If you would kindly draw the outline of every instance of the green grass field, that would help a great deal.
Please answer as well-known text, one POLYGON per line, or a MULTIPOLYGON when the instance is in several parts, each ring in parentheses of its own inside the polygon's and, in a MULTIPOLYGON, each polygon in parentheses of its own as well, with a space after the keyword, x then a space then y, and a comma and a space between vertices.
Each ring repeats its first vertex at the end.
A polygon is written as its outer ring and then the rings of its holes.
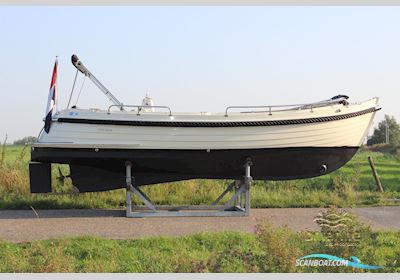
MULTIPOLYGON (((373 231, 350 216, 351 220, 346 226, 329 230, 293 232, 287 228, 275 228, 262 222, 258 226, 254 234, 237 232, 202 233, 179 237, 157 237, 128 240, 111 240, 92 236, 35 241, 17 244, 0 240, 0 272, 400 272, 400 231, 373 231), (356 256, 365 264, 385 266, 376 270, 367 270, 348 267, 299 267, 295 265, 298 258, 313 253, 323 253, 338 256, 348 260, 352 256, 356 256)), ((255 181, 252 188, 252 207, 308 207, 384 205, 396 204, 385 199, 390 198, 400 198, 400 161, 396 156, 361 150, 345 167, 329 175, 311 179, 279 182, 255 181), (367 160, 368 155, 373 156, 385 190, 384 194, 377 193, 367 160)), ((51 195, 34 195, 29 193, 28 176, 29 148, 8 146, 0 154, 0 209, 61 208, 124 208, 124 190, 119 190, 107 192, 57 196, 51 195)), ((157 204, 201 204, 210 202, 218 196, 228 182, 223 180, 192 180, 146 187, 146 191, 157 204)), ((54 167, 53 181, 57 191, 70 191, 71 185, 69 181, 64 187, 58 186, 55 179, 57 175, 54 167)), ((64 174, 68 174, 68 167, 62 166, 64 174)), ((329 209, 325 217, 329 217, 329 209)))
MULTIPOLYGON (((345 207, 372 205, 400 205, 395 199, 400 199, 400 159, 394 155, 362 150, 347 164, 339 170, 327 175, 310 179, 286 181, 255 181, 251 190, 252 207, 260 208, 267 207, 326 207, 330 205, 345 207), (383 195, 376 191, 376 186, 367 160, 368 156, 372 156, 374 160, 385 191, 383 195)), ((125 193, 124 189, 99 193, 89 193, 59 196, 29 193, 28 175, 29 147, 13 146, 7 146, 0 153, 0 209, 12 209, 49 208, 123 208, 125 203, 125 193)), ((229 182, 225 180, 191 180, 150 186, 143 188, 156 204, 181 205, 195 205, 211 203, 222 192, 229 182)), ((67 181, 64 187, 61 187, 56 179, 58 171, 53 167, 53 187, 58 192, 71 192, 71 182, 67 181)), ((68 174, 68 166, 60 166, 64 174, 68 174)))
MULTIPOLYGON (((254 234, 237 232, 203 233, 180 237, 168 237, 146 238, 131 240, 111 240, 95 237, 84 237, 47 240, 16 244, 0 241, 0 272, 400 272, 400 232, 383 231, 373 232, 366 228, 360 228, 361 238, 355 243, 349 243, 345 246, 333 247, 327 243, 329 235, 318 232, 293 232, 286 228, 275 229, 267 224, 260 224, 254 234), (352 256, 357 256, 364 264, 385 266, 376 270, 366 270, 358 268, 344 267, 304 267, 296 266, 296 259, 312 253, 323 253, 335 255, 348 260, 352 256), (314 238, 310 239, 310 233, 314 238)), ((343 232, 342 237, 349 236, 350 231, 343 232)))

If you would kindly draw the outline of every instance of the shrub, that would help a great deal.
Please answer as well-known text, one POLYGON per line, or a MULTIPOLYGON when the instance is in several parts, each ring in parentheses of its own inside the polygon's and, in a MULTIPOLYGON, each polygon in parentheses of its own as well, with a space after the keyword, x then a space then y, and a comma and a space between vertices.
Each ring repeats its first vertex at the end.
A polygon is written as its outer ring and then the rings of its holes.
POLYGON ((256 233, 259 244, 264 253, 261 258, 260 269, 263 272, 292 272, 296 271, 296 259, 300 257, 303 253, 300 247, 301 240, 298 235, 286 226, 278 229, 274 229, 271 224, 265 222, 256 226, 256 233))

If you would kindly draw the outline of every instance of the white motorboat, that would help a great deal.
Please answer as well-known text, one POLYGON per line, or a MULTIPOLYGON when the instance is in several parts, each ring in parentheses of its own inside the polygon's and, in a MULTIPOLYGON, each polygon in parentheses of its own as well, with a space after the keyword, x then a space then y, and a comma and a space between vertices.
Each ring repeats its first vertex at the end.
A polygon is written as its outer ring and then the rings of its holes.
POLYGON ((84 74, 93 80, 114 103, 106 110, 69 108, 53 114, 50 131, 41 133, 38 140, 33 146, 31 156, 31 192, 49 192, 50 163, 69 164, 71 181, 82 192, 107 190, 125 187, 125 162, 132 162, 132 174, 137 185, 143 185, 196 178, 215 179, 241 179, 244 162, 250 159, 252 163, 252 178, 263 180, 282 180, 314 177, 326 174, 339 168, 351 159, 366 137, 376 111, 380 109, 377 97, 361 103, 350 103, 347 96, 340 95, 324 101, 307 104, 278 106, 230 106, 220 113, 175 113, 168 106, 141 105, 125 105, 119 102, 83 65, 75 55, 72 63, 84 74))

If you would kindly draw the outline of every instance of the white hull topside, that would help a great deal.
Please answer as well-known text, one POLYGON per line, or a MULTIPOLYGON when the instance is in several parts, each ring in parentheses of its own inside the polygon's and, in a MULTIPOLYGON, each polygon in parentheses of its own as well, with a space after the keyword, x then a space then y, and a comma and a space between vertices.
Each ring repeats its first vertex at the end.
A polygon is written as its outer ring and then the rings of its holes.
POLYGON ((378 109, 378 97, 362 103, 345 105, 341 104, 335 104, 311 109, 307 108, 294 110, 263 112, 231 113, 227 116, 223 114, 205 114, 175 113, 171 115, 164 112, 144 112, 139 115, 135 112, 119 111, 88 110, 74 109, 64 110, 55 114, 49 133, 42 133, 34 147, 67 148, 147 149, 199 150, 281 148, 296 147, 357 147, 361 146, 368 132, 375 114, 375 110, 362 114, 346 118, 319 122, 278 125, 211 127, 160 126, 103 124, 63 122, 57 121, 62 119, 120 121, 133 121, 165 123, 176 122, 216 123, 297 120, 314 118, 333 117, 351 114, 370 109, 378 109))

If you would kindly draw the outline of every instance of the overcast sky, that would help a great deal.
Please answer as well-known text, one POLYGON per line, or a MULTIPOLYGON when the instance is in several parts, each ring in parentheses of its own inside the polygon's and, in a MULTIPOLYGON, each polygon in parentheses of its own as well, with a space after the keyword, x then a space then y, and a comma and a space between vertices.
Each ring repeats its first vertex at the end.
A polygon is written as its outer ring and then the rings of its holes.
MULTIPOLYGON (((352 101, 361 101, 377 96, 381 98, 383 109, 378 113, 375 124, 386 114, 393 115, 400 121, 400 7, 0 7, 0 90, 2 107, 0 111, 0 139, 7 133, 10 141, 29 135, 36 136, 43 125, 44 113, 55 56, 59 55, 59 108, 65 108, 76 71, 70 61, 70 56, 75 52, 90 70, 125 104, 139 104, 147 92, 155 101, 156 105, 168 105, 175 111, 223 111, 227 105, 259 105, 301 103, 323 100, 338 94, 350 95, 352 101)), ((109 104, 107 98, 87 80, 77 107, 106 108, 109 104)), ((82 81, 82 75, 77 83, 78 91, 82 81)))

